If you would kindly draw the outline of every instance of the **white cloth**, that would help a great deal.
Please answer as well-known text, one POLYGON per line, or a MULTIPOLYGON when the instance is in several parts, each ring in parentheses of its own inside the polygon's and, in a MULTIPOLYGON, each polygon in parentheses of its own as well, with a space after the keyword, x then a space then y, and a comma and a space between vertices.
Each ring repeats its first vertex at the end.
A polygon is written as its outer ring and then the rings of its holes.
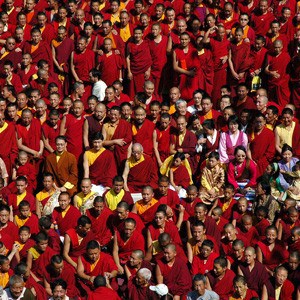
POLYGON ((98 98, 98 100, 102 102, 104 99, 105 95, 105 91, 107 87, 106 83, 104 81, 100 80, 98 82, 94 83, 92 91, 92 94, 98 98))

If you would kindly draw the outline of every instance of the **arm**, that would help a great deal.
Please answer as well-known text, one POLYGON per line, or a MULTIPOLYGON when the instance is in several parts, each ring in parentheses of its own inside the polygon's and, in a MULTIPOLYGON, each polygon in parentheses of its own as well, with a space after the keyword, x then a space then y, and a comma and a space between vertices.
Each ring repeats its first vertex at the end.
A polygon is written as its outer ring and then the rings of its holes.
POLYGON ((86 151, 83 156, 83 164, 84 174, 84 178, 89 178, 89 168, 87 156, 86 151))
MULTIPOLYGON (((84 146, 85 150, 91 149, 90 148, 89 141, 88 139, 89 125, 87 120, 84 121, 83 132, 83 138, 84 146)), ((85 178, 87 178, 86 176, 85 178)))
POLYGON ((261 250, 260 247, 257 247, 256 250, 256 257, 259 262, 263 263, 263 255, 261 250))
POLYGON ((159 265, 156 265, 156 267, 155 271, 157 284, 163 284, 163 277, 161 273, 161 271, 159 265))
POLYGON ((168 54, 171 55, 172 51, 173 44, 171 36, 169 34, 167 46, 167 51, 166 49, 167 52, 167 56, 168 54))
POLYGON ((124 274, 124 268, 121 266, 119 258, 119 250, 117 238, 117 234, 115 232, 114 237, 113 251, 112 255, 113 253, 113 258, 118 268, 118 270, 119 274, 124 274))
POLYGON ((124 171, 122 176, 124 180, 124 189, 125 191, 129 191, 129 189, 127 185, 127 180, 129 172, 129 165, 127 161, 126 160, 124 171))
POLYGON ((181 226, 183 222, 185 207, 184 209, 183 205, 180 204, 179 207, 179 213, 177 221, 176 226, 178 229, 179 231, 181 228, 181 226))
POLYGON ((161 160, 160 155, 158 149, 157 133, 155 129, 153 132, 153 147, 155 156, 159 167, 163 164, 161 160))
POLYGON ((265 284, 264 283, 262 290, 262 295, 261 300, 268 300, 268 294, 267 289, 265 284))
POLYGON ((32 265, 33 257, 30 251, 28 251, 26 263, 29 269, 30 271, 32 267, 32 265))
POLYGON ((82 82, 79 78, 75 70, 74 61, 74 50, 71 54, 70 65, 71 72, 75 80, 75 81, 82 82))
POLYGON ((193 260, 193 253, 192 248, 189 242, 187 242, 187 255, 189 263, 192 264, 193 260))
POLYGON ((66 116, 64 116, 61 122, 60 131, 60 135, 65 135, 67 131, 66 126, 66 116))
POLYGON ((130 212, 137 214, 136 202, 133 206, 132 211, 130 212))
POLYGON ((89 276, 84 273, 84 266, 81 259, 81 257, 80 255, 78 259, 77 270, 77 275, 82 279, 87 281, 91 281, 93 283, 95 276, 89 276))
POLYGON ((45 137, 45 135, 43 131, 42 133, 42 140, 46 149, 51 153, 53 153, 55 150, 51 147, 49 143, 49 139, 45 137))
POLYGON ((169 177, 170 183, 175 189, 175 191, 177 187, 175 183, 174 182, 174 176, 173 171, 171 168, 169 172, 169 177))
POLYGON ((129 80, 132 80, 133 78, 133 74, 132 76, 130 65, 131 67, 130 62, 130 53, 128 45, 127 44, 127 49, 126 53, 127 51, 126 57, 126 61, 128 73, 128 75, 127 75, 129 80))
POLYGON ((147 230, 147 248, 145 258, 146 261, 151 261, 152 259, 153 247, 152 242, 151 235, 149 230, 147 230))
POLYGON ((223 163, 228 163, 229 161, 228 155, 227 155, 226 138, 226 133, 221 133, 219 147, 220 161, 223 163))
POLYGON ((64 243, 63 251, 63 255, 64 259, 76 269, 77 268, 77 264, 73 261, 69 255, 70 248, 71 244, 71 242, 70 238, 68 234, 65 234, 64 243))
POLYGON ((17 137, 17 145, 19 150, 22 150, 28 153, 33 155, 35 157, 39 157, 39 153, 36 151, 22 144, 22 138, 18 138, 18 135, 17 137))
POLYGON ((187 235, 188 239, 191 239, 192 237, 191 228, 191 224, 189 220, 188 219, 186 223, 187 235))
POLYGON ((239 77, 234 68, 232 60, 232 53, 231 49, 229 49, 228 58, 228 65, 229 65, 232 76, 236 79, 238 79, 238 77, 239 77))
POLYGON ((73 201, 74 199, 74 205, 76 208, 80 208, 78 206, 78 197, 79 196, 75 195, 73 201))
POLYGON ((277 236, 278 240, 282 240, 282 235, 283 231, 282 224, 280 221, 278 228, 278 238, 277 236))
POLYGON ((280 155, 282 151, 281 145, 280 147, 281 142, 280 144, 280 138, 276 127, 274 131, 275 135, 275 144, 276 152, 277 150, 280 155))
POLYGON ((40 217, 41 219, 41 215, 42 211, 41 213, 40 200, 39 202, 36 198, 36 213, 39 219, 40 217))
POLYGON ((55 48, 52 44, 51 42, 51 46, 52 56, 54 64, 60 72, 63 72, 63 69, 59 64, 56 58, 56 55, 55 48))
POLYGON ((173 67, 174 71, 180 74, 182 74, 193 77, 195 75, 195 71, 193 69, 189 71, 190 70, 186 70, 180 67, 179 66, 177 58, 176 53, 177 52, 173 51, 173 67))

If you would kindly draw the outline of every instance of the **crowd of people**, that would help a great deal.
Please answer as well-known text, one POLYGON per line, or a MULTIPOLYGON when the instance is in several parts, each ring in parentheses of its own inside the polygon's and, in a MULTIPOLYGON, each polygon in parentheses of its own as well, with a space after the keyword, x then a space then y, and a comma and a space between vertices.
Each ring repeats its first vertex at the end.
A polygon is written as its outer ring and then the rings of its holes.
POLYGON ((293 0, 239 0, 235 1, 203 0, 68 0, 0 0, 0 298, 32 300, 103 299, 154 300, 159 299, 200 300, 300 300, 300 124, 300 2, 293 0))

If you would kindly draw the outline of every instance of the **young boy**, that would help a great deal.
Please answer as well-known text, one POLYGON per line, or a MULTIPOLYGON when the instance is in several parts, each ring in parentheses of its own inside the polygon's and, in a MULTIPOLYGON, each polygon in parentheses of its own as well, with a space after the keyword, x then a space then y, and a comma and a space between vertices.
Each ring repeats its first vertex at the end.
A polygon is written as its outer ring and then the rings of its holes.
POLYGON ((18 246, 18 251, 15 256, 18 263, 21 261, 24 261, 25 263, 27 256, 27 251, 32 247, 36 244, 35 243, 33 239, 31 239, 31 235, 30 228, 27 226, 23 226, 19 228, 19 237, 17 241, 15 241, 15 245, 16 243, 19 247, 18 246))
POLYGON ((202 202, 198 196, 198 191, 196 186, 194 185, 189 185, 186 190, 187 196, 186 198, 182 199, 182 201, 181 203, 185 209, 185 211, 188 216, 188 217, 192 217, 194 214, 196 204, 202 202))
POLYGON ((63 115, 65 115, 69 114, 72 108, 73 104, 72 99, 69 97, 67 97, 63 99, 62 104, 62 111, 63 115))
POLYGON ((31 213, 30 209, 30 205, 28 201, 24 200, 22 200, 19 205, 18 208, 19 213, 14 216, 14 222, 17 226, 19 228, 23 227, 21 226, 26 226, 30 228, 30 232, 33 234, 37 234, 39 231, 38 223, 38 219, 36 215, 31 213))
POLYGON ((257 243, 259 240, 259 234, 257 230, 253 224, 253 220, 252 216, 248 214, 244 214, 241 219, 241 223, 239 228, 236 230, 242 234, 252 247, 254 247, 257 243))
POLYGON ((13 272, 10 268, 10 263, 9 258, 3 255, 0 255, 0 286, 4 288, 3 289, 7 287, 9 282, 10 276, 14 275, 13 274, 13 272))
POLYGON ((236 227, 240 227, 242 218, 247 212, 248 208, 248 201, 245 197, 241 197, 237 200, 236 207, 237 209, 233 211, 233 219, 231 223, 236 227))
POLYGON ((268 214, 268 210, 267 208, 263 206, 259 206, 255 211, 255 216, 257 221, 255 225, 256 230, 257 229, 259 236, 259 240, 263 240, 265 237, 265 232, 267 227, 270 226, 270 223, 268 219, 267 220, 268 214))
POLYGON ((221 236, 223 233, 223 229, 224 227, 228 222, 229 221, 222 216, 223 212, 221 208, 217 206, 212 211, 212 217, 216 222, 217 227, 220 234, 221 236))

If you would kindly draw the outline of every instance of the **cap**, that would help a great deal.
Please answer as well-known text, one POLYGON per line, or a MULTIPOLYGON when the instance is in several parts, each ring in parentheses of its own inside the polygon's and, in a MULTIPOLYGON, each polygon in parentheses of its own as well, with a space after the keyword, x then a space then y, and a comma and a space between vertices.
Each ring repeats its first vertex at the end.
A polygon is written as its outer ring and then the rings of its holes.
POLYGON ((159 284, 155 286, 150 286, 150 288, 149 286, 150 290, 155 291, 158 295, 163 296, 164 296, 168 294, 168 287, 164 284, 159 284))

